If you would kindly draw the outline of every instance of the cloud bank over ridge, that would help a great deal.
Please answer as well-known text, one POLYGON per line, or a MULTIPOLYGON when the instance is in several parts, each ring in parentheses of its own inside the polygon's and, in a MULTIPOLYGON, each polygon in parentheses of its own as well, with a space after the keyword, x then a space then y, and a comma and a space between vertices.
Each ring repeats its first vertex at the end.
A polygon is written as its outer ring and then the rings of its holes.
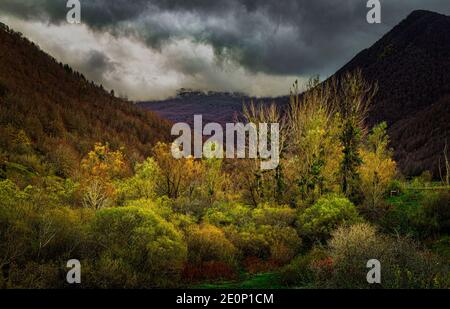
POLYGON ((82 25, 69 25, 66 21, 66 0, 1 0, 0 5, 0 21, 7 23, 14 29, 22 32, 59 60, 66 62, 92 79, 119 94, 138 100, 163 98, 174 94, 175 90, 181 87, 228 91, 240 91, 262 96, 286 94, 293 80, 319 74, 324 77, 331 74, 360 51, 373 43, 414 9, 427 9, 446 14, 450 13, 449 0, 402 0, 382 1, 382 25, 369 25, 366 21, 366 1, 358 0, 331 1, 275 0, 192 0, 133 0, 81 0, 82 25))

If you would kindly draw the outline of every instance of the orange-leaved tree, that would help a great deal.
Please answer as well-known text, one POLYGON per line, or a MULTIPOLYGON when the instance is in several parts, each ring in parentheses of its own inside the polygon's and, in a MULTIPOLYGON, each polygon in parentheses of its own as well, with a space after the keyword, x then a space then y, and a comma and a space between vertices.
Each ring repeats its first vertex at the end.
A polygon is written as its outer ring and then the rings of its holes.
POLYGON ((83 206, 90 208, 97 209, 103 208, 111 205, 114 199, 115 193, 115 189, 113 184, 113 180, 119 178, 124 175, 126 168, 124 156, 121 150, 113 151, 110 148, 108 144, 97 143, 94 147, 82 161, 81 165, 82 173, 82 186, 83 196, 82 200, 83 206))

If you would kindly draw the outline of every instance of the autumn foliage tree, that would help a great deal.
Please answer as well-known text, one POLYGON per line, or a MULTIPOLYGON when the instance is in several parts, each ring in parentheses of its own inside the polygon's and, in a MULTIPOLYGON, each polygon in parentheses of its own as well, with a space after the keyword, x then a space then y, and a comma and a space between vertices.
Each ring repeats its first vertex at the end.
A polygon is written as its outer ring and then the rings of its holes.
POLYGON ((162 194, 175 199, 184 195, 190 197, 193 195, 196 186, 196 182, 199 181, 200 176, 202 173, 202 168, 201 163, 192 158, 187 158, 175 159, 172 154, 171 145, 163 143, 158 143, 153 150, 155 159, 161 171, 158 187, 162 194))
POLYGON ((308 92, 299 97, 297 81, 293 86, 288 114, 289 134, 289 149, 290 153, 289 168, 291 181, 297 183, 299 198, 313 202, 324 193, 338 191, 337 184, 339 183, 336 172, 342 159, 342 145, 339 139, 339 124, 340 118, 333 105, 334 93, 333 85, 319 86, 318 79, 311 79, 307 86, 308 92))
POLYGON ((387 126, 386 122, 374 127, 368 138, 367 145, 359 152, 363 163, 358 167, 358 172, 360 176, 360 187, 365 199, 365 206, 373 211, 377 210, 390 183, 396 174, 396 164, 392 157, 392 152, 389 148, 389 139, 386 132, 387 126))
POLYGON ((123 176, 125 172, 125 166, 124 155, 120 150, 114 151, 111 150, 108 144, 104 145, 100 143, 97 143, 92 151, 83 159, 81 164, 82 172, 82 179, 81 179, 83 194, 82 202, 84 207, 99 209, 112 204, 116 191, 113 182, 114 179, 123 176))

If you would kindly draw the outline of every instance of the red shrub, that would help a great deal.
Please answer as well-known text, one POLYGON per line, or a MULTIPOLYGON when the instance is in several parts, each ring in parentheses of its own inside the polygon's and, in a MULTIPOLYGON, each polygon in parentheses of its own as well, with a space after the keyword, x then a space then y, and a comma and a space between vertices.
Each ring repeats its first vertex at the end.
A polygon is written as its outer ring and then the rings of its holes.
POLYGON ((228 280, 232 280, 237 278, 236 271, 229 265, 223 262, 217 261, 208 261, 210 262, 205 262, 199 265, 187 264, 185 266, 182 275, 184 280, 188 282, 197 282, 205 280, 213 281, 228 280))
POLYGON ((253 274, 271 271, 280 267, 280 263, 274 260, 270 260, 266 261, 261 259, 257 257, 247 257, 244 261, 244 266, 247 272, 253 274))
POLYGON ((316 270, 317 273, 325 275, 332 274, 333 270, 334 262, 332 258, 333 257, 327 257, 327 258, 316 261, 313 261, 311 265, 314 270, 316 270))

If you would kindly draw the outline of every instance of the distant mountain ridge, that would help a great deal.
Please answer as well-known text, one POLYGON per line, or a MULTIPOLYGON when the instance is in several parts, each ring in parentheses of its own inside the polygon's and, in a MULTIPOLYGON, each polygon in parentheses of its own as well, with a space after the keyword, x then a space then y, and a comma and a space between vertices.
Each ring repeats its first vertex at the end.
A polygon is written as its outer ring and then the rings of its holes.
MULTIPOLYGON (((389 124, 389 133, 395 149, 395 156, 403 173, 407 175, 417 175, 426 170, 430 170, 437 178, 439 160, 442 156, 446 141, 450 136, 450 17, 432 12, 420 10, 412 13, 371 47, 362 51, 333 76, 338 77, 346 72, 361 69, 365 78, 370 81, 378 83, 379 89, 370 112, 368 122, 370 126, 385 121, 389 124)), ((242 111, 242 102, 250 98, 222 100, 214 97, 203 96, 194 99, 181 97, 163 101, 139 103, 141 107, 151 110, 173 121, 178 121, 192 118, 194 114, 206 114, 206 118, 221 122, 232 120, 232 115, 242 111)), ((273 99, 280 105, 285 105, 289 100, 285 97, 273 99)))
POLYGON ((175 97, 159 101, 140 102, 136 104, 146 110, 150 110, 156 113, 162 117, 166 118, 174 122, 183 122, 193 125, 194 115, 203 115, 203 122, 216 122, 222 124, 229 122, 233 122, 237 116, 241 113, 243 104, 248 103, 252 100, 258 101, 261 100, 266 101, 271 99, 252 98, 242 93, 219 92, 207 91, 209 92, 186 89, 180 89, 175 97))

